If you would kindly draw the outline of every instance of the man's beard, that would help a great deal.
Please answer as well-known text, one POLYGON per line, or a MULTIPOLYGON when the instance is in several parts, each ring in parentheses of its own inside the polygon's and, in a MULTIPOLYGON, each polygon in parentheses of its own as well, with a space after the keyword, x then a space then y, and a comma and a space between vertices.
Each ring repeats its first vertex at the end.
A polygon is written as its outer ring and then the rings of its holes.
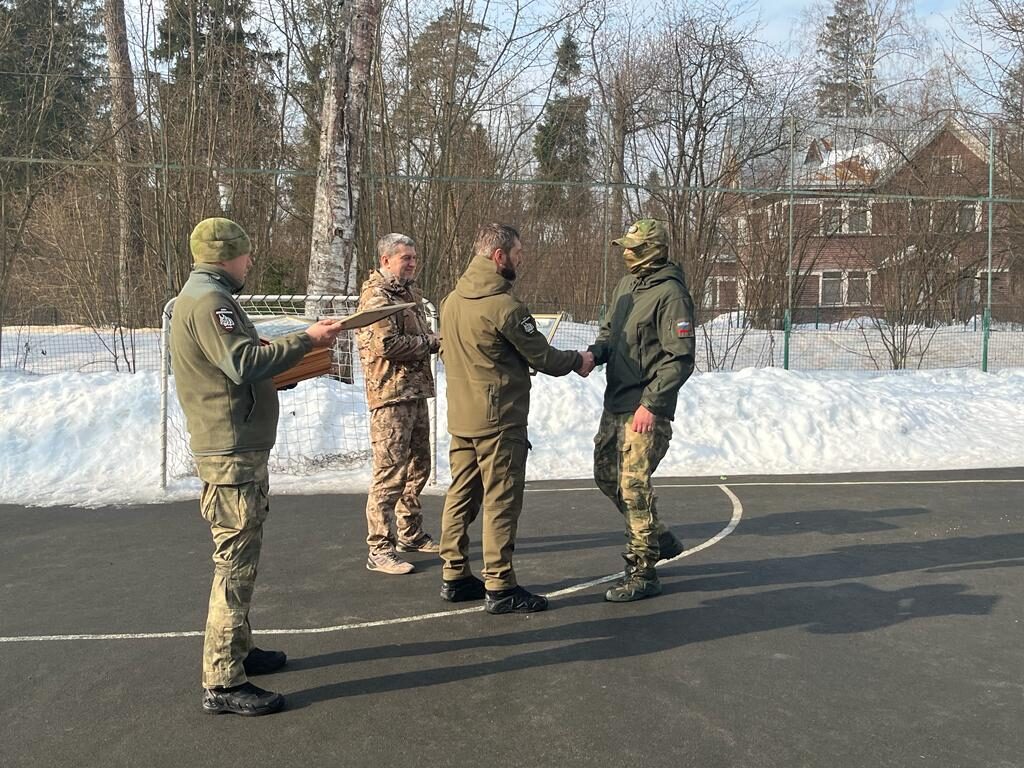
POLYGON ((499 266, 498 273, 507 280, 514 281, 517 276, 516 270, 511 264, 504 264, 499 266))

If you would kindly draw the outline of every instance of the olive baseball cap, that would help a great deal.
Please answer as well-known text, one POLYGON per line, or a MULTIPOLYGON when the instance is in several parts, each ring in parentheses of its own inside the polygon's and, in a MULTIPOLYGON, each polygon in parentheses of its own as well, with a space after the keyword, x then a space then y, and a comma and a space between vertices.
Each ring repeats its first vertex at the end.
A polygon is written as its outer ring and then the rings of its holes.
POLYGON ((667 247, 669 243, 668 233, 665 222, 654 219, 642 219, 635 222, 622 237, 612 241, 613 244, 627 249, 634 249, 643 245, 654 245, 667 247))
POLYGON ((221 263, 251 252, 251 240, 242 227, 227 218, 207 218, 197 224, 190 236, 190 249, 195 263, 221 263))

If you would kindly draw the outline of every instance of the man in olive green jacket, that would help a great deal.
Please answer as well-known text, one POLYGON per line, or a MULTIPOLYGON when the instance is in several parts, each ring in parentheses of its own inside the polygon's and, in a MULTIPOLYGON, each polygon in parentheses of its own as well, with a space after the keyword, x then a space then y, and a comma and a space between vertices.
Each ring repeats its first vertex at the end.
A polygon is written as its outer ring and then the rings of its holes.
POLYGON ((693 304, 681 269, 669 260, 669 238, 664 222, 646 218, 635 223, 623 237, 612 242, 624 249, 623 256, 630 273, 619 282, 604 318, 596 342, 589 348, 598 364, 607 363, 604 408, 595 444, 595 481, 602 492, 612 500, 626 521, 626 544, 624 577, 605 593, 607 601, 626 602, 660 594, 661 588, 654 568, 658 560, 674 557, 682 552, 682 544, 658 519, 651 477, 668 449, 679 390, 694 369, 694 329, 693 304))
POLYGON ((279 407, 277 393, 271 377, 295 365, 313 346, 329 346, 340 332, 337 321, 321 321, 302 331, 262 346, 253 325, 232 294, 239 292, 253 263, 250 239, 241 227, 228 219, 212 218, 200 222, 189 237, 195 268, 173 305, 170 348, 175 387, 184 412, 197 472, 203 483, 200 501, 201 513, 210 526, 214 542, 214 577, 210 596, 203 657, 203 712, 261 715, 279 711, 285 702, 281 695, 253 686, 246 676, 272 672, 287 662, 284 653, 254 648, 248 617, 261 546, 263 523, 269 511, 268 458, 275 441, 279 407))
POLYGON ((527 307, 512 294, 512 284, 524 254, 518 232, 508 225, 491 224, 480 228, 468 267, 441 307, 442 357, 446 373, 452 483, 448 491, 442 515, 441 556, 444 562, 441 598, 453 602, 485 597, 485 609, 492 614, 546 610, 547 598, 532 594, 518 585, 512 563, 518 519, 521 511, 528 449, 527 430, 531 367, 547 375, 562 376, 574 371, 585 377, 594 366, 591 354, 552 349, 527 307), (472 575, 468 559, 469 528, 483 506, 483 581, 472 575))

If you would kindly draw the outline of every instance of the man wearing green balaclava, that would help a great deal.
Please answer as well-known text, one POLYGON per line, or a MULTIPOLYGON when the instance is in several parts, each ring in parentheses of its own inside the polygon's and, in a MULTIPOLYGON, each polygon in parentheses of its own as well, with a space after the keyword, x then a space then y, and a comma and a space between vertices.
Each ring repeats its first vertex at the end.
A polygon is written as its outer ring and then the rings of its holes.
POLYGON ((668 450, 679 389, 693 371, 695 354, 693 304, 681 269, 668 258, 670 241, 665 222, 642 218, 612 244, 622 247, 624 261, 629 273, 619 283, 604 316, 596 342, 589 348, 598 364, 607 364, 604 408, 595 444, 594 480, 603 493, 611 499, 626 521, 626 567, 622 578, 605 593, 606 601, 626 602, 657 595, 662 591, 655 569, 657 561, 676 557, 684 551, 681 541, 659 521, 650 477, 668 450))

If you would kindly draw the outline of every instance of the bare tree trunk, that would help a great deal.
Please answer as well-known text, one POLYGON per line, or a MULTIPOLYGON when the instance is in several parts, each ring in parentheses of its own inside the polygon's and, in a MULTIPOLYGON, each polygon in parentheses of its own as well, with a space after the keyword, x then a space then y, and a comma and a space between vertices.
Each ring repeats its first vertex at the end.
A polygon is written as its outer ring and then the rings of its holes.
POLYGON ((355 233, 360 194, 359 176, 362 169, 369 76, 381 10, 380 0, 345 0, 337 17, 329 86, 325 92, 321 121, 320 156, 318 168, 307 293, 312 294, 350 294, 356 291, 355 233))
MULTIPOLYGON (((356 226, 358 219, 365 130, 364 125, 369 96, 369 81, 381 11, 381 0, 343 0, 336 18, 329 86, 325 90, 321 121, 320 152, 315 197, 310 260, 306 292, 311 295, 334 294, 354 295, 357 291, 356 226)), ((352 382, 352 339, 346 333, 336 346, 338 373, 343 381, 352 382)), ((306 314, 313 317, 324 312, 322 308, 307 303, 306 314)))
POLYGON ((615 233, 622 227, 624 218, 625 147, 627 130, 627 116, 628 102, 622 75, 616 71, 612 86, 611 141, 611 166, 612 196, 611 227, 615 233))
POLYGON ((104 0, 104 25, 107 43, 111 99, 111 126, 114 143, 115 171, 120 238, 117 274, 117 311, 120 326, 126 324, 131 300, 129 276, 133 266, 141 265, 143 258, 141 195, 138 175, 131 167, 138 155, 137 101, 126 31, 124 0, 104 0))

